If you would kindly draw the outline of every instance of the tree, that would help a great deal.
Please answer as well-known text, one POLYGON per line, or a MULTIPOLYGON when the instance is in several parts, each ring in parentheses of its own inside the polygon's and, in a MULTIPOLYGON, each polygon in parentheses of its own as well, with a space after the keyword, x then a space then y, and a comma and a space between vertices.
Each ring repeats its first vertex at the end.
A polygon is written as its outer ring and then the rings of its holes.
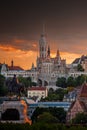
POLYGON ((21 77, 18 77, 19 82, 23 84, 21 85, 24 85, 27 89, 27 87, 31 87, 32 85, 32 81, 30 77, 25 78, 20 76, 21 77))
POLYGON ((86 79, 86 76, 85 75, 81 75, 77 77, 76 80, 76 86, 79 86, 83 84, 86 79))
POLYGON ((72 119, 72 123, 79 124, 87 124, 87 114, 83 113, 78 113, 74 119, 72 119))
POLYGON ((64 77, 60 77, 62 78, 58 78, 56 84, 56 86, 64 88, 66 87, 66 78, 64 77))
POLYGON ((43 112, 42 114, 37 117, 37 122, 48 123, 57 123, 58 121, 58 119, 48 112, 43 112))
POLYGON ((49 88, 48 94, 53 94, 54 93, 54 89, 53 88, 49 88))
POLYGON ((4 76, 0 74, 0 96, 5 96, 3 95, 7 94, 7 88, 5 84, 5 77, 4 76))
POLYGON ((70 76, 69 78, 68 76, 67 82, 67 86, 70 87, 72 86, 73 88, 76 84, 76 82, 74 78, 70 76))
POLYGON ((55 92, 55 94, 59 95, 58 96, 58 100, 61 101, 62 101, 64 96, 65 92, 64 90, 60 88, 61 89, 57 89, 55 92))
POLYGON ((84 71, 84 70, 81 64, 78 64, 77 67, 77 71, 84 71))
POLYGON ((56 117, 58 122, 63 123, 66 121, 66 110, 65 112, 63 108, 58 108, 54 107, 53 109, 53 107, 47 108, 38 108, 40 107, 36 108, 36 109, 33 114, 31 118, 33 122, 37 122, 39 116, 43 114, 45 112, 49 113, 54 117, 56 117))
POLYGON ((50 109, 50 113, 59 120, 60 123, 65 123, 66 121, 66 112, 63 107, 62 109, 61 107, 59 108, 53 107, 55 108, 48 108, 50 109))

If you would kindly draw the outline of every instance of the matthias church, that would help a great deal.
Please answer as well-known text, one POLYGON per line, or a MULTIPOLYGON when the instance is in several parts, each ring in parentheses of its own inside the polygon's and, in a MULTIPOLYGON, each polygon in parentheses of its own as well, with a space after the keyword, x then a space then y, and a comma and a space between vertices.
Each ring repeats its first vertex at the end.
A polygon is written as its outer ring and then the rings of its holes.
POLYGON ((46 39, 46 35, 44 33, 40 36, 39 45, 39 56, 37 56, 36 62, 36 66, 35 68, 33 63, 32 66, 30 70, 24 70, 20 67, 18 66, 14 66, 14 62, 12 60, 11 62, 11 66, 9 66, 4 63, 2 66, 1 70, 1 74, 5 76, 6 78, 10 77, 14 77, 15 74, 18 78, 18 76, 27 77, 31 77, 32 79, 32 81, 36 82, 40 85, 42 86, 51 85, 55 85, 56 82, 58 77, 65 77, 66 75, 66 61, 65 59, 61 59, 60 53, 59 50, 56 50, 56 55, 53 59, 50 55, 51 53, 50 47, 46 39))
POLYGON ((66 71, 66 61, 65 59, 61 59, 60 53, 59 50, 57 50, 56 55, 53 59, 50 55, 51 52, 49 44, 47 42, 45 34, 42 34, 39 41, 39 57, 37 57, 37 69, 39 73, 38 78, 42 83, 44 85, 46 83, 50 85, 56 84, 55 83, 58 77, 65 77, 66 71))

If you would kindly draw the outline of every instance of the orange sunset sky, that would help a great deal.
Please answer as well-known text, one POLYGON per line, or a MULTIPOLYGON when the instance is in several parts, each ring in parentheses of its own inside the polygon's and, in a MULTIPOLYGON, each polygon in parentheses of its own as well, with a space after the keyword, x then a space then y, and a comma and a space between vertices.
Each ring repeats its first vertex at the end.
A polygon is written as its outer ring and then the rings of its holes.
MULTIPOLYGON (((11 60, 15 61, 14 62, 14 65, 23 67, 25 69, 30 69, 33 62, 34 63, 36 67, 36 59, 39 54, 38 50, 38 46, 39 42, 37 42, 37 43, 33 41, 19 40, 15 40, 12 42, 16 43, 12 46, 8 44, 9 45, 0 45, 0 59, 1 63, 5 63, 4 62, 9 65, 11 65, 11 60), (23 46, 23 45, 28 47, 29 46, 30 46, 29 50, 27 47, 27 50, 24 50, 19 47, 18 46, 19 45, 23 46), (17 47, 16 45, 17 44, 17 47)), ((73 52, 69 51, 71 52, 67 51, 62 51, 62 48, 61 50, 58 47, 58 44, 55 45, 55 43, 51 43, 50 45, 51 51, 51 57, 55 57, 57 49, 57 47, 60 50, 60 52, 61 57, 62 59, 66 59, 66 63, 69 64, 76 58, 81 56, 81 53, 75 53, 72 51, 73 52)), ((78 50, 84 50, 85 55, 86 53, 86 46, 83 46, 81 42, 81 45, 77 47, 78 46, 73 47, 73 45, 70 47, 69 46, 69 50, 71 47, 72 50, 72 48, 75 50, 73 51, 78 50)), ((68 50, 68 47, 67 48, 68 50)))
POLYGON ((0 63, 4 63, 4 62, 9 65, 11 65, 11 60, 13 60, 15 66, 20 66, 25 69, 30 69, 32 64, 32 61, 36 66, 36 61, 37 55, 39 55, 38 51, 38 47, 40 36, 43 31, 43 23, 44 25, 44 31, 46 35, 48 44, 50 45, 51 53, 51 57, 54 57, 58 48, 62 59, 66 59, 66 63, 69 64, 76 58, 80 57, 82 54, 87 55, 87 0, 30 0, 3 0, 1 1, 0 2, 0 63))

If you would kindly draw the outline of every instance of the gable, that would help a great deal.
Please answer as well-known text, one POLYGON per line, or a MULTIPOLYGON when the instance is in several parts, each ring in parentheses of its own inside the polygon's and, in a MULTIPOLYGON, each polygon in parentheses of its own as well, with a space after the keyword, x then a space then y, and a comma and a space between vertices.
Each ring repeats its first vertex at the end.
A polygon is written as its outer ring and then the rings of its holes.
POLYGON ((78 100, 77 99, 71 109, 71 112, 82 112, 86 111, 86 108, 84 103, 78 100))

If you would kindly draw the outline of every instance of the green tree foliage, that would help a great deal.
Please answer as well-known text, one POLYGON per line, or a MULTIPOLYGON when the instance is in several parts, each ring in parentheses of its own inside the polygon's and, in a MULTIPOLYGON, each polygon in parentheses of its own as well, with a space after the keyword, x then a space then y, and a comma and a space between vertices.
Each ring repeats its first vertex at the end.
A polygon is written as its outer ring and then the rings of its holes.
POLYGON ((78 86, 82 85, 87 78, 87 76, 83 75, 79 76, 76 78, 76 86, 78 86))
POLYGON ((66 121, 66 112, 63 107, 62 109, 61 107, 59 108, 53 107, 55 108, 49 108, 50 113, 55 117, 58 119, 59 123, 65 123, 66 121))
POLYGON ((74 78, 70 76, 69 78, 68 76, 67 83, 68 88, 69 87, 73 86, 74 88, 76 86, 76 82, 75 78, 74 78))
POLYGON ((43 112, 42 114, 37 117, 37 122, 48 123, 57 123, 58 121, 58 119, 48 112, 43 112))
POLYGON ((74 119, 72 119, 72 123, 77 124, 87 124, 87 114, 82 113, 78 113, 74 119))
POLYGON ((30 77, 25 78, 23 77, 18 77, 19 82, 22 83, 27 89, 27 87, 31 87, 32 85, 32 81, 30 77))
POLYGON ((7 88, 5 84, 5 77, 2 75, 0 75, 0 96, 3 96, 7 94, 7 88))
MULTIPOLYGON (((66 119, 66 113, 63 108, 55 108, 57 107, 53 108, 49 107, 51 108, 36 108, 36 109, 33 114, 31 118, 33 122, 37 122, 39 116, 43 114, 44 112, 48 112, 49 113, 54 117, 56 117, 55 120, 57 117, 57 121, 61 123, 64 123, 66 119)), ((39 119, 39 121, 40 121, 40 120, 39 119)))
POLYGON ((58 95, 58 100, 61 101, 62 101, 65 93, 65 90, 63 89, 57 89, 55 92, 56 95, 58 95))
POLYGON ((60 88, 54 91, 53 89, 50 89, 48 93, 48 97, 47 97, 43 99, 40 100, 43 101, 62 101, 64 96, 65 93, 66 95, 67 91, 65 90, 60 88))
POLYGON ((66 87, 66 78, 64 77, 60 77, 62 78, 58 78, 56 84, 56 86, 64 88, 66 87))
POLYGON ((87 130, 87 126, 81 125, 67 125, 55 123, 55 124, 51 122, 50 124, 48 123, 35 123, 31 125, 27 124, 28 123, 24 124, 25 123, 21 124, 7 123, 0 123, 0 130, 87 130))
POLYGON ((84 71, 84 70, 81 64, 78 64, 77 67, 77 71, 84 71))
POLYGON ((71 76, 67 78, 67 79, 62 77, 57 79, 56 84, 58 86, 62 87, 63 89, 64 86, 69 87, 76 87, 82 85, 84 82, 85 80, 87 83, 87 76, 85 75, 81 75, 77 77, 75 77, 75 78, 71 76))

